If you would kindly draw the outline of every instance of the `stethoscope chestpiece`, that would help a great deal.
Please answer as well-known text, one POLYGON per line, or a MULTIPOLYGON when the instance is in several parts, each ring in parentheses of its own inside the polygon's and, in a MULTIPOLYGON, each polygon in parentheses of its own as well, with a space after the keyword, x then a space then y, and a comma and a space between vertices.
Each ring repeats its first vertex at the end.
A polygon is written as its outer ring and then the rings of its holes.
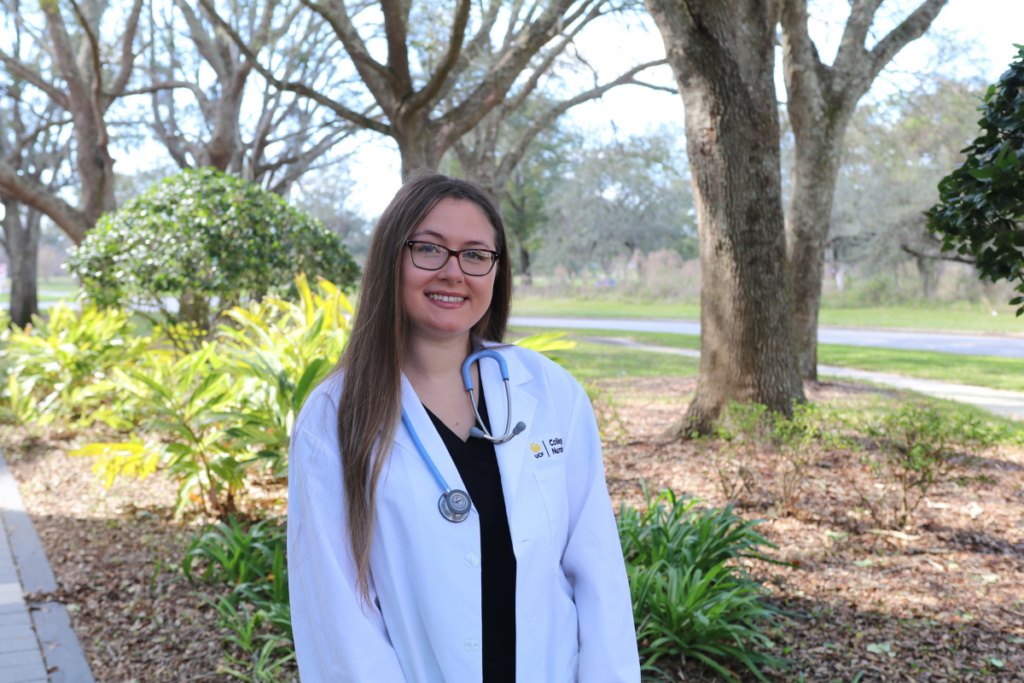
POLYGON ((468 518, 471 507, 471 501, 469 495, 464 491, 457 489, 451 489, 442 494, 439 500, 438 505, 441 515, 447 520, 454 523, 461 522, 468 518))

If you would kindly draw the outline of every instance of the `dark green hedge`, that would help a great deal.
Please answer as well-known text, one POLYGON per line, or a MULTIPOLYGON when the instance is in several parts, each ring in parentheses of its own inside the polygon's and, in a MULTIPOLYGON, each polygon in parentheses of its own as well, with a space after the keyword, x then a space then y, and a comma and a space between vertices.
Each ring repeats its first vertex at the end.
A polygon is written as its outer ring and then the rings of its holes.
POLYGON ((344 289, 354 285, 360 271, 339 236, 314 219, 288 205, 281 197, 258 186, 210 168, 186 171, 161 182, 114 213, 105 215, 68 259, 69 269, 81 279, 86 296, 102 307, 158 306, 163 298, 201 297, 207 301, 217 298, 221 307, 260 298, 270 292, 284 293, 293 287, 294 275, 302 271, 312 280, 321 275, 344 289))

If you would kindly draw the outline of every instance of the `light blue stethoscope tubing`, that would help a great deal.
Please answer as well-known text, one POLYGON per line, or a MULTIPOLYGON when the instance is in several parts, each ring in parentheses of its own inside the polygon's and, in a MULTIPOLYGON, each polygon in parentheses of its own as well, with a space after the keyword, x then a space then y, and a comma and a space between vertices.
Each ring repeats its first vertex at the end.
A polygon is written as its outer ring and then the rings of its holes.
MULTIPOLYGON (((506 391, 507 405, 507 421, 504 435, 500 438, 492 436, 488 430, 483 430, 474 426, 470 431, 471 436, 487 439, 495 444, 505 443, 525 430, 526 424, 520 421, 510 432, 512 412, 507 364, 498 352, 488 349, 483 349, 470 354, 462 365, 461 371, 465 386, 470 396, 477 422, 483 427, 483 422, 478 411, 472 385, 471 370, 472 363, 481 358, 491 358, 499 364, 500 371, 506 391)), ((452 522, 462 522, 468 517, 471 507, 471 500, 467 492, 457 489, 451 489, 429 455, 415 430, 407 413, 403 407, 402 420, 412 439, 415 446, 443 491, 438 503, 439 511, 444 518, 452 522)))
POLYGON ((465 388, 469 392, 476 419, 480 427, 473 426, 470 431, 471 436, 488 440, 497 445, 507 442, 526 429, 526 425, 522 422, 517 423, 514 429, 511 428, 512 411, 511 406, 511 398, 507 365, 500 353, 491 349, 480 349, 470 354, 464 362, 461 368, 461 372, 465 388), (497 362, 506 392, 507 418, 504 434, 500 437, 494 437, 485 427, 478 410, 473 388, 471 373, 472 364, 482 358, 491 358, 497 362))
POLYGON ((459 489, 451 489, 429 455, 414 429, 407 413, 403 407, 402 420, 410 435, 418 451, 442 489, 443 492, 438 502, 439 511, 444 518, 452 522, 462 522, 468 517, 471 507, 471 501, 468 493, 459 489))

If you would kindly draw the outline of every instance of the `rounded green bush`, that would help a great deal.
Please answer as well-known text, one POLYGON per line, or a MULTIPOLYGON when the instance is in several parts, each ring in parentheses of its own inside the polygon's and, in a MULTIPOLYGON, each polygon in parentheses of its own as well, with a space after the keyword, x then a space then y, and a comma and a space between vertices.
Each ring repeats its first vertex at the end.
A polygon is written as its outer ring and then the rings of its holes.
POLYGON ((81 279, 85 295, 100 307, 149 307, 164 310, 163 299, 174 298, 180 302, 182 317, 203 324, 200 319, 213 299, 217 299, 219 310, 273 293, 284 293, 294 286, 294 274, 304 272, 311 280, 320 275, 346 289, 355 283, 360 270, 339 237, 317 220, 289 206, 281 197, 253 184, 210 168, 185 171, 162 181, 114 213, 105 215, 68 259, 68 268, 81 279))

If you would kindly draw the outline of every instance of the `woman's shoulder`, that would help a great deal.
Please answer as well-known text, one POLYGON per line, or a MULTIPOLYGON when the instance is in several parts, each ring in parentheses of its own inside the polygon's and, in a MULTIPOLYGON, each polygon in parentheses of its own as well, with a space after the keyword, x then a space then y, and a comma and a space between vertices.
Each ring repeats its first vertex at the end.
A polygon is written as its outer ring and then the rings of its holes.
POLYGON ((295 428, 307 428, 312 425, 322 426, 336 424, 338 406, 342 390, 344 371, 332 372, 310 391, 303 404, 295 423, 295 428))
POLYGON ((536 379, 540 380, 543 384, 561 389, 561 395, 573 394, 578 391, 584 391, 582 387, 572 374, 560 365, 545 355, 532 349, 520 347, 513 344, 509 344, 501 347, 500 351, 519 361, 527 372, 536 379))

